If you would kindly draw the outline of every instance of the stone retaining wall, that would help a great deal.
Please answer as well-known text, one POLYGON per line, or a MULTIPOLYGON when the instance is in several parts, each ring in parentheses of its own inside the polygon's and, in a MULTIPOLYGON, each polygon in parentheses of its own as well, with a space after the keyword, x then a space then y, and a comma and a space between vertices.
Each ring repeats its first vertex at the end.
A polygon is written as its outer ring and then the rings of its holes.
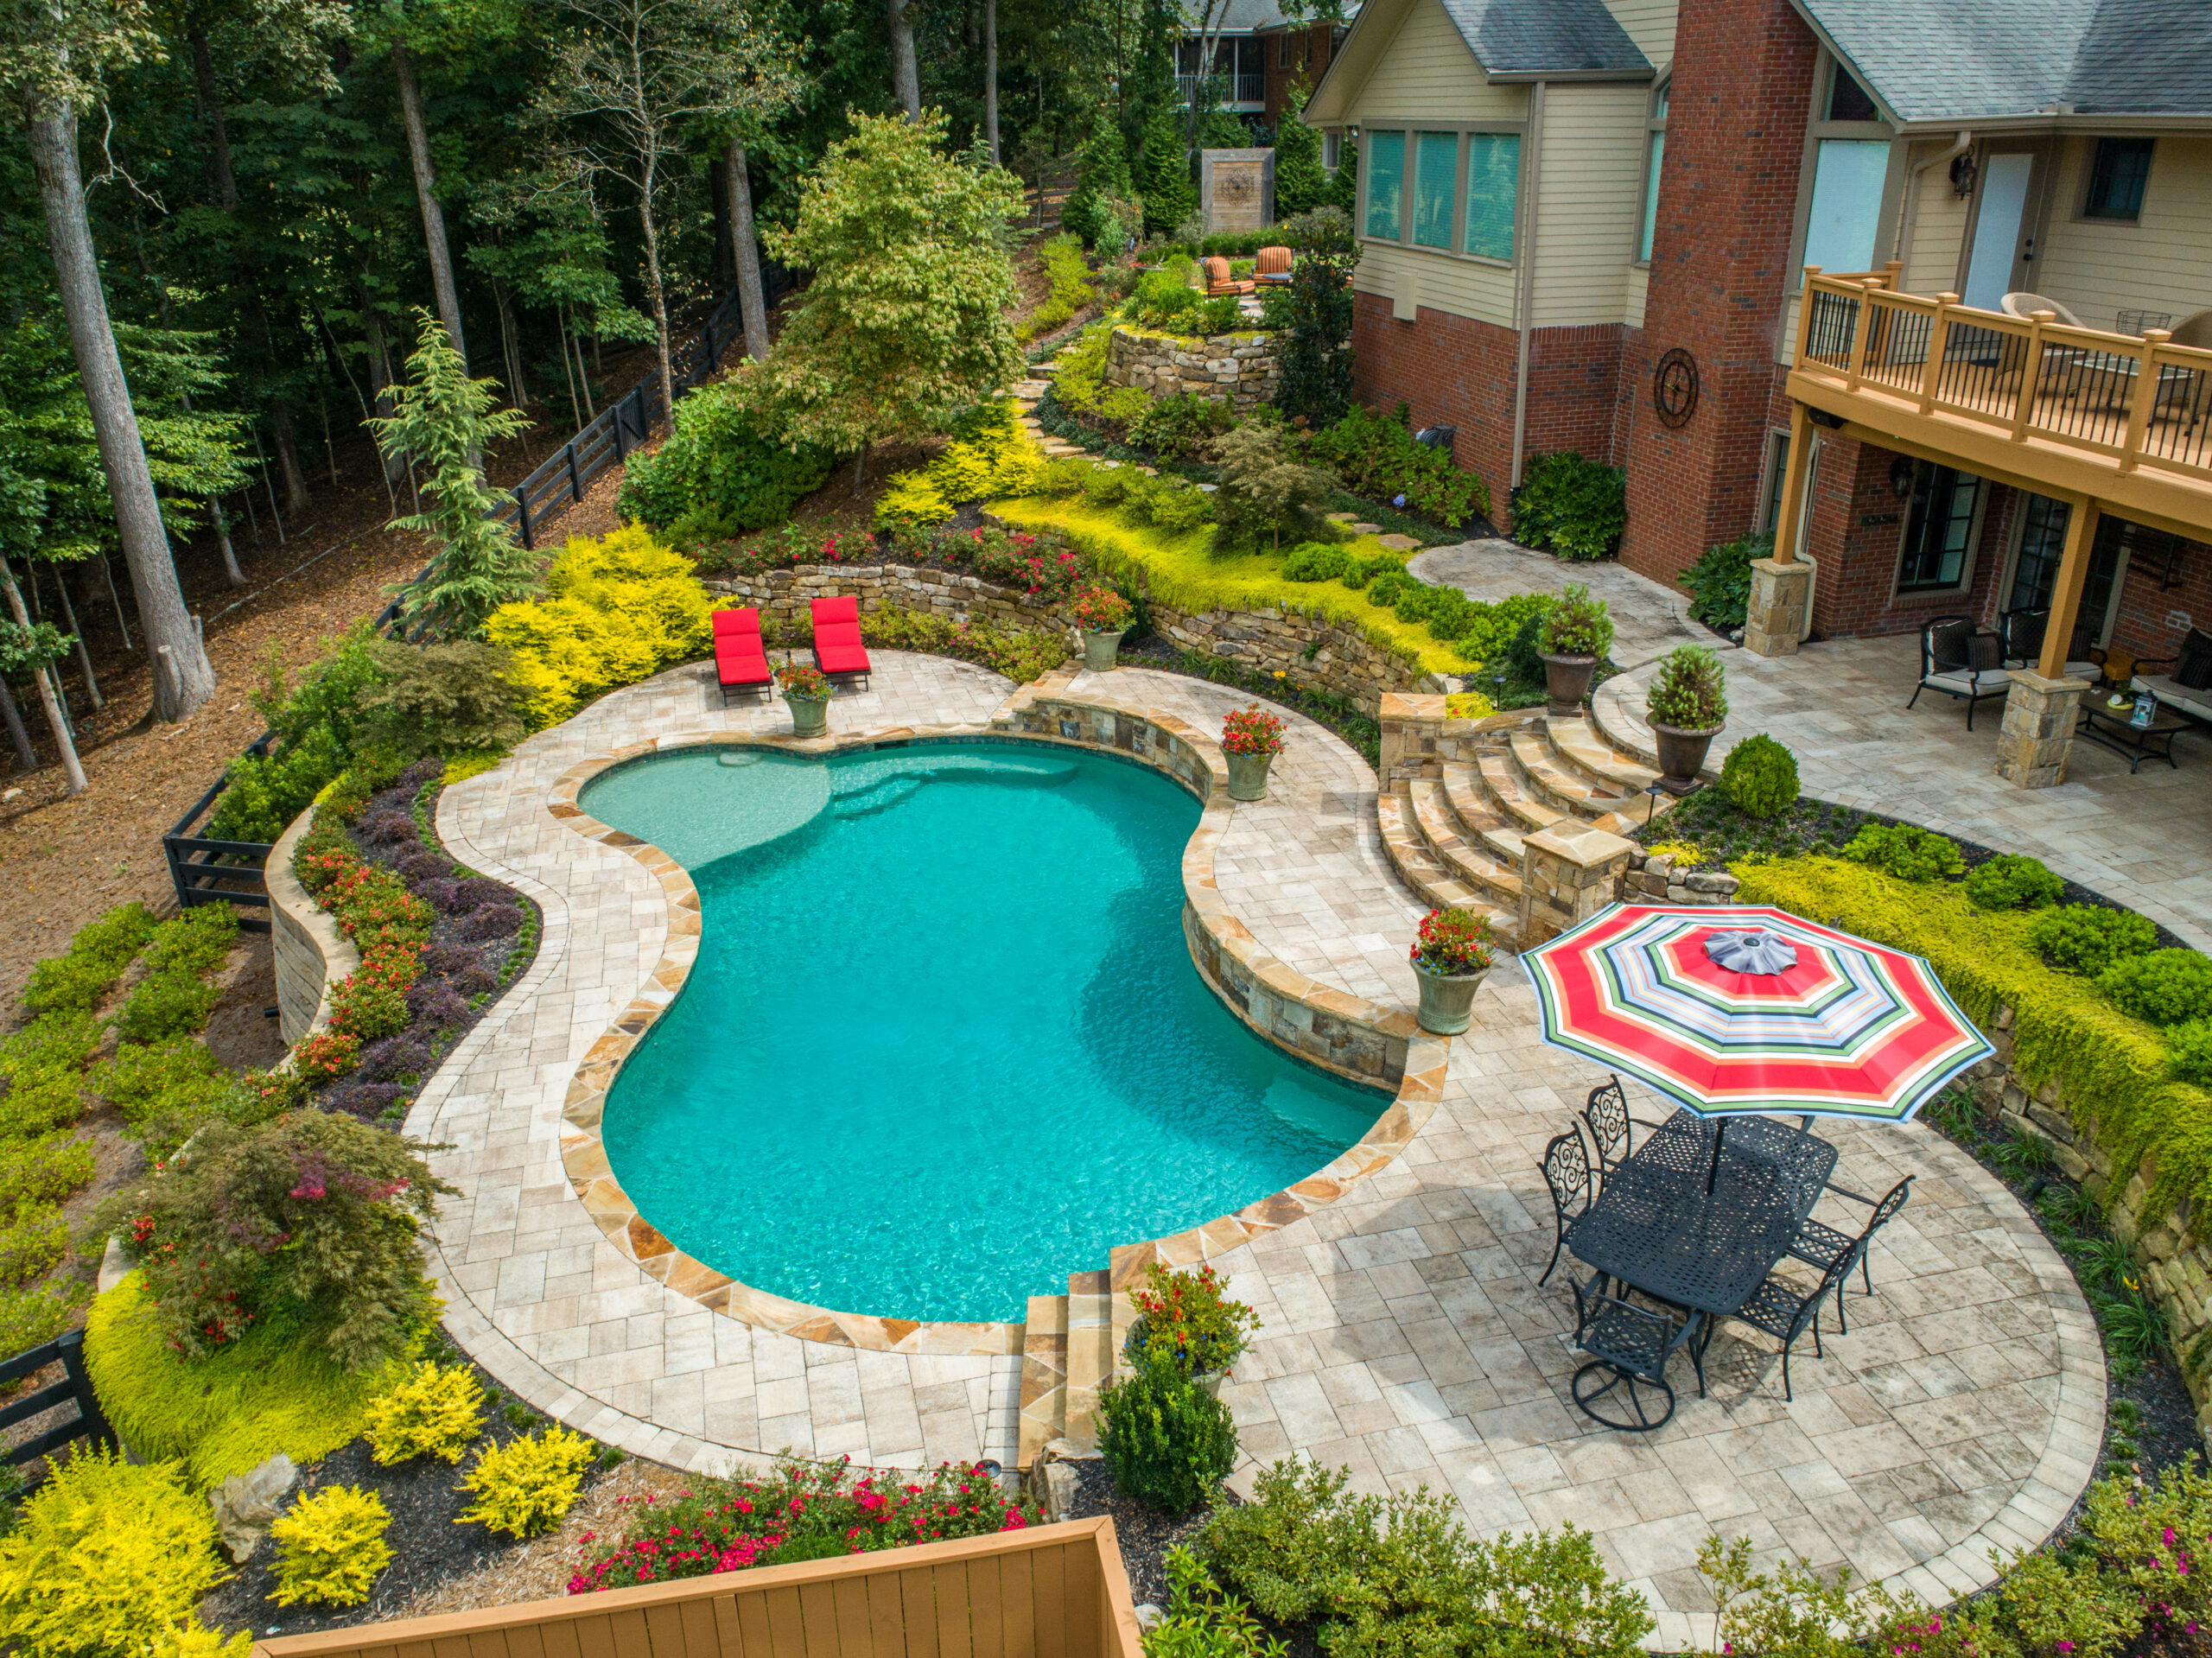
POLYGON ((888 607, 919 613, 925 611, 957 619, 979 619, 1007 629, 1064 632, 1075 645, 1077 636, 1058 618, 1053 602, 988 582, 978 577, 928 567, 912 567, 887 562, 880 565, 804 565, 750 575, 716 577, 704 582, 709 592, 738 597, 787 628, 803 622, 813 600, 853 594, 859 598, 863 614, 888 607))
POLYGON ((1136 388, 1157 397, 1187 392, 1211 399, 1227 397, 1240 419, 1274 398, 1282 372, 1274 334, 1243 332, 1203 337, 1178 335, 1116 327, 1109 335, 1103 378, 1109 384, 1136 388))
POLYGON ((334 918, 316 904, 291 873, 296 844, 311 825, 315 808, 311 805, 289 826, 267 854, 264 875, 270 902, 274 969, 277 986, 280 1032, 288 1047, 323 1027, 330 1019, 329 987, 350 975, 359 964, 359 950, 340 931, 334 918))

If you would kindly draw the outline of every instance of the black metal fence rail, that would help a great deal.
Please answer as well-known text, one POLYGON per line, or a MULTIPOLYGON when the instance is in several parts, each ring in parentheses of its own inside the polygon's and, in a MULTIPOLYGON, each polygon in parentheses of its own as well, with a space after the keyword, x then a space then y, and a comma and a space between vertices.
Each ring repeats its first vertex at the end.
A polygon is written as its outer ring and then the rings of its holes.
POLYGON ((83 1360, 83 1331, 75 1330, 0 1363, 0 1384, 16 1382, 59 1361, 65 1367, 65 1378, 0 1408, 0 1428, 5 1428, 73 1402, 76 1407, 75 1415, 5 1451, 4 1461, 16 1466, 48 1455, 77 1439, 87 1438, 112 1446, 117 1438, 96 1397, 83 1360))
MULTIPOLYGON (((601 413, 505 495, 489 516, 513 528, 525 548, 535 549, 541 530, 570 506, 581 502, 594 480, 651 436, 664 413, 657 371, 601 413)), ((196 828, 212 811, 229 781, 227 768, 162 839, 179 907, 226 902, 243 911, 238 925, 248 931, 269 931, 268 908, 265 863, 271 844, 215 839, 196 828)), ((670 369, 678 399, 712 376, 728 347, 742 340, 741 293, 733 289, 696 332, 672 348, 670 369)), ((763 262, 761 281, 770 308, 795 284, 788 271, 772 262, 763 262)), ((374 619, 375 631, 390 638, 398 626, 401 602, 396 598, 374 619)), ((276 739, 265 730, 240 757, 266 756, 276 739)), ((0 1412, 0 1424, 16 1419, 0 1412)))

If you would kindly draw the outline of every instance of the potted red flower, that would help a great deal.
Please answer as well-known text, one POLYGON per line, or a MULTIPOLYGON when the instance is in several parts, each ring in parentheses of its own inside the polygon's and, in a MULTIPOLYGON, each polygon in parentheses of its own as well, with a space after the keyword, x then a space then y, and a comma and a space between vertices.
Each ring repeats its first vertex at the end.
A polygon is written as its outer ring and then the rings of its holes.
POLYGON ((786 663, 774 670, 774 676, 791 715, 795 735, 804 739, 828 734, 828 708, 832 689, 827 677, 813 665, 786 663))
POLYGON ((1095 585, 1080 590, 1068 606, 1068 618, 1082 633, 1085 670, 1096 672, 1109 671, 1116 668, 1119 642, 1133 619, 1133 607, 1119 593, 1109 588, 1095 585))
POLYGON ((1424 1031, 1450 1036, 1463 1032, 1470 1026, 1472 998, 1493 966, 1495 942, 1489 917, 1462 908, 1435 909, 1421 921, 1410 958, 1420 986, 1419 1024, 1424 1031))
POLYGON ((1244 709, 1232 711, 1225 716, 1221 745, 1226 757, 1229 773, 1229 794, 1234 801, 1256 801, 1265 797, 1268 769, 1274 758, 1282 751, 1285 721, 1253 705, 1244 709))

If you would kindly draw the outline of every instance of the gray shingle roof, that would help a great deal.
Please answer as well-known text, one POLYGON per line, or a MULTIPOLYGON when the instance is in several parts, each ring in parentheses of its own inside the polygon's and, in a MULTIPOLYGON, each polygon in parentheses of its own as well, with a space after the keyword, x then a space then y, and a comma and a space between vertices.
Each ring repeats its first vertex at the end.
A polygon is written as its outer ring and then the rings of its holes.
POLYGON ((1624 73, 1650 73, 1652 66, 1600 0, 1440 0, 1481 66, 1492 76, 1618 72, 1624 73))
POLYGON ((1906 123, 2029 115, 2069 106, 2079 113, 2212 114, 2212 7, 2203 0, 1796 0, 1798 3, 1881 102, 1906 123))

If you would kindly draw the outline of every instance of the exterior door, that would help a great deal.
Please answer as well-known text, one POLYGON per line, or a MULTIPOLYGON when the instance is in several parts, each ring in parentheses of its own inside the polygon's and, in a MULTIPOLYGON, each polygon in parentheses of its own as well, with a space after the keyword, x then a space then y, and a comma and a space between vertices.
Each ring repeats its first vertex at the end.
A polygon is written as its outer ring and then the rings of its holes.
POLYGON ((1999 310, 2005 293, 2033 289, 2040 216, 2044 151, 2040 147, 1990 148, 1984 155, 1975 192, 1977 200, 1961 293, 1967 306, 1999 310))
MULTIPOLYGON (((2070 508, 2067 504, 2032 494, 2026 500, 2020 544, 2015 561, 2006 609, 2042 609, 2050 605, 2061 562, 2070 508)), ((2077 626, 2085 623, 2092 629, 2092 642, 2101 646, 2109 644, 2133 542, 2140 527, 2112 515, 2101 517, 2076 614, 2077 626)))

